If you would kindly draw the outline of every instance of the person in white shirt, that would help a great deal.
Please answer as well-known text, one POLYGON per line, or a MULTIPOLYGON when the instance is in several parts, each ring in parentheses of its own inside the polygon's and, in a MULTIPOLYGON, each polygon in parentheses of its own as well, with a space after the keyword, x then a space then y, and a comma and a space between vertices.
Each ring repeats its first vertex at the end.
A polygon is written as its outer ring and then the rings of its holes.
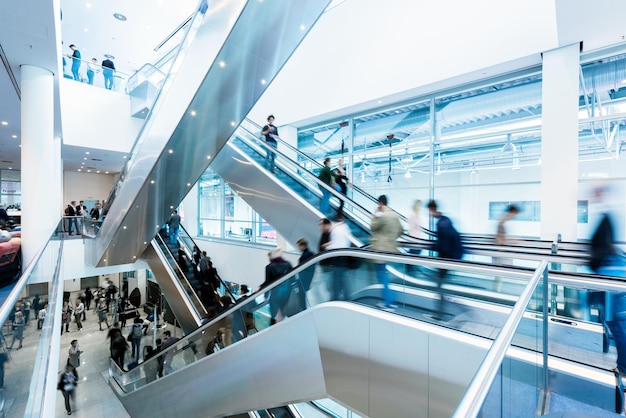
MULTIPOLYGON (((347 261, 346 257, 341 257, 332 259, 328 266, 332 274, 331 284, 328 289, 331 295, 331 300, 347 300, 349 292, 346 285, 347 261)), ((325 250, 348 248, 352 247, 352 235, 349 226, 344 222, 342 218, 338 218, 336 222, 331 225, 330 232, 330 242, 325 246, 325 250)))

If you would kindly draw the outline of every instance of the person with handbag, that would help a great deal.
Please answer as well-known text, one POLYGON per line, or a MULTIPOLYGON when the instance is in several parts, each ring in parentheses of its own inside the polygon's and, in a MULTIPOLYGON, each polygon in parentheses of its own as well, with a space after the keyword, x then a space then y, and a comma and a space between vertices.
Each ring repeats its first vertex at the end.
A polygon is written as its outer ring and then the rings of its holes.
POLYGON ((73 372, 72 366, 68 364, 65 369, 61 376, 57 386, 58 389, 61 390, 65 400, 65 407, 68 415, 72 414, 70 399, 74 398, 75 390, 77 383, 77 379, 73 372))

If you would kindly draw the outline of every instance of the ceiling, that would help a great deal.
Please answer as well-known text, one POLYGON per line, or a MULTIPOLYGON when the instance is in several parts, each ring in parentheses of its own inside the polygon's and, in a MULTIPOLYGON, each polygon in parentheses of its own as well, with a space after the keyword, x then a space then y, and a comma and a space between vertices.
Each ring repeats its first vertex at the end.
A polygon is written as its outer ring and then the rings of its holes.
MULTIPOLYGON (((96 58, 100 63, 106 54, 112 55, 118 71, 129 75, 147 62, 155 62, 179 42, 183 30, 170 37, 176 30, 195 10, 199 0, 132 0, 109 0, 105 1, 65 0, 60 1, 61 12, 57 14, 58 1, 43 2, 41 7, 33 8, 31 2, 15 2, 8 0, 0 0, 0 53, 4 65, 0 65, 0 156, 0 169, 21 170, 20 145, 21 140, 20 97, 20 64, 32 64, 48 69, 55 74, 55 136, 63 137, 58 98, 58 76, 61 71, 60 55, 70 53, 69 44, 75 44, 85 60, 96 58), (55 21, 59 14, 62 18, 60 32, 56 30, 55 21), (126 21, 120 21, 113 16, 117 13, 126 16, 126 21), (170 40, 159 47, 166 39, 170 40)), ((124 162, 124 153, 105 150, 62 145, 64 171, 82 169, 95 173, 118 173, 124 162)))

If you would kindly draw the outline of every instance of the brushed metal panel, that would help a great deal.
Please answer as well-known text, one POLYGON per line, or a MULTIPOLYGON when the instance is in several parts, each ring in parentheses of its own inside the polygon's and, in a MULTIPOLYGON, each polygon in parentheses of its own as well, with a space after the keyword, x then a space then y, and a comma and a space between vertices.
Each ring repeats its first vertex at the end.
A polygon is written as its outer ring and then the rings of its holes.
POLYGON ((161 93, 140 135, 138 145, 120 176, 121 182, 115 186, 114 198, 95 244, 95 263, 100 266, 128 262, 141 253, 171 212, 171 208, 177 206, 209 165, 211 160, 221 149, 327 6, 329 0, 300 0, 296 2, 223 0, 210 2, 210 6, 194 40, 185 52, 185 57, 175 79, 166 81, 167 90, 161 93))
POLYGON ((159 285, 163 294, 165 295, 170 308, 178 321, 181 328, 185 334, 195 331, 201 324, 201 318, 195 309, 193 305, 188 299, 188 295, 176 283, 176 278, 172 276, 173 273, 169 270, 169 266, 159 257, 157 244, 151 243, 144 251, 143 256, 153 273, 155 279, 159 285))
MULTIPOLYGON (((416 417, 416 411, 425 408, 424 399, 438 404, 447 398, 451 385, 462 387, 468 383, 477 367, 475 353, 486 350, 483 340, 439 327, 350 303, 333 302, 319 305, 207 357, 131 393, 119 397, 132 417, 219 417, 291 403, 329 397, 366 416, 386 418, 416 417), (435 367, 432 362, 443 362, 464 369, 451 374, 448 367, 435 367), (414 360, 406 361, 409 354, 414 360)), ((448 411, 447 416, 455 409, 456 401, 439 407, 438 412, 448 411)))

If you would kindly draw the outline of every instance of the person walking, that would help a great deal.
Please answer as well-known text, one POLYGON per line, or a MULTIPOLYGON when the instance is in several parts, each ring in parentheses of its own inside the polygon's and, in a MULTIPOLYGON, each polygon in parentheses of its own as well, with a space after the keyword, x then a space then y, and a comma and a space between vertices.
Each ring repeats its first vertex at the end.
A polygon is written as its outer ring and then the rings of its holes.
POLYGON ((74 314, 75 320, 77 326, 77 330, 80 331, 82 330, 82 319, 84 311, 84 305, 81 299, 82 298, 77 298, 76 305, 74 310, 74 314))
MULTIPOLYGON (((430 200, 428 204, 429 213, 437 220, 437 240, 431 245, 431 250, 437 252, 440 258, 444 258, 460 260, 463 256, 464 250, 461 240, 460 235, 453 225, 452 221, 438 210, 438 206, 435 200, 430 200)), ((439 315, 443 314, 444 300, 441 290, 442 285, 446 278, 448 273, 448 269, 439 269, 438 276, 437 287, 439 294, 438 314, 439 315)), ((437 319, 441 319, 441 317, 437 315, 437 319)))
MULTIPOLYGON (((277 149, 277 142, 280 138, 278 132, 278 128, 273 124, 275 119, 273 114, 267 117, 267 124, 262 129, 262 134, 265 138, 266 144, 273 149, 277 149)), ((276 174, 277 172, 275 168, 275 159, 276 153, 268 148, 266 157, 267 165, 267 169, 276 174)))
POLYGON ((173 210, 173 211, 167 223, 169 227, 169 240, 171 245, 178 246, 178 231, 180 227, 181 218, 178 214, 177 210, 173 210))
POLYGON ((78 342, 79 341, 75 339, 71 341, 71 345, 68 352, 68 356, 67 365, 71 366, 74 375, 78 380, 78 374, 76 369, 80 366, 80 356, 83 352, 79 347, 78 342))
MULTIPOLYGON (((388 199, 386 195, 382 195, 377 198, 378 205, 372 217, 371 226, 372 235, 371 240, 371 249, 376 251, 393 252, 398 252, 397 243, 397 239, 402 235, 403 231, 398 215, 388 207, 388 199)), ((378 305, 385 309, 395 309, 393 294, 390 289, 390 281, 386 263, 382 262, 376 262, 376 271, 378 281, 383 284, 383 303, 378 305)))
POLYGON ((23 345, 23 335, 25 323, 23 312, 19 311, 15 313, 15 317, 12 325, 13 331, 11 344, 8 349, 11 350, 16 340, 19 340, 19 345, 17 349, 21 349, 23 345))
POLYGON ((77 385, 77 379, 73 372, 72 366, 68 364, 65 368, 60 378, 58 385, 58 389, 61 390, 65 400, 65 407, 68 415, 72 414, 71 404, 70 400, 74 398, 76 385, 77 385))
POLYGON ((106 303, 104 298, 100 298, 96 307, 96 312, 98 316, 98 322, 100 331, 102 331, 102 325, 103 321, 106 324, 107 328, 111 328, 108 322, 107 313, 107 308, 106 303))
MULTIPOLYGON (((270 285, 285 275, 292 269, 292 265, 282 257, 283 252, 282 248, 278 247, 268 253, 269 263, 265 268, 265 280, 258 289, 262 289, 270 285)), ((290 283, 286 282, 274 288, 270 292, 269 300, 270 310, 270 325, 280 322, 284 316, 283 310, 288 300, 290 292, 290 283)))
MULTIPOLYGON (((339 158, 337 166, 334 170, 334 176, 337 190, 341 193, 344 197, 347 196, 347 191, 348 185, 352 185, 351 184, 346 174, 344 166, 344 158, 339 158)), ((340 199, 339 203, 339 207, 337 211, 337 218, 343 217, 344 200, 340 199)))
MULTIPOLYGON (((318 175, 318 179, 328 187, 332 187, 333 177, 334 179, 334 174, 330 167, 332 158, 328 157, 324 159, 324 164, 320 171, 318 175)), ((324 216, 328 215, 330 200, 331 193, 327 188, 320 185, 320 189, 322 193, 322 196, 320 206, 320 210, 324 216)))
MULTIPOLYGON (((299 301, 300 309, 302 310, 306 309, 306 293, 310 288, 315 272, 315 265, 311 265, 299 273, 300 288, 299 297, 299 301)), ((301 252, 298 262, 299 266, 309 259, 315 255, 309 248, 307 239, 303 237, 297 240, 298 248, 301 252)))
POLYGON ((85 290, 85 308, 86 310, 90 310, 92 299, 93 301, 94 297, 93 293, 90 289, 90 287, 87 287, 85 290))
MULTIPOLYGON (((45 305, 39 310, 38 314, 37 329, 40 330, 41 330, 45 319, 47 305, 45 305)), ((60 325, 63 327, 63 324, 60 325)))
MULTIPOLYGON (((512 204, 507 207, 507 208, 504 214, 500 218, 498 222, 496 235, 495 238, 495 244, 498 246, 510 245, 510 241, 506 231, 505 224, 519 215, 519 209, 516 205, 512 204)), ((492 263, 496 265, 502 265, 513 266, 513 258, 497 257, 492 257, 492 263)), ((494 279, 493 290, 497 292, 501 291, 501 277, 497 276, 494 279)))
POLYGON ((129 335, 132 349, 131 353, 131 357, 134 357, 137 362, 139 361, 140 353, 141 340, 143 331, 143 322, 140 317, 136 317, 133 322, 133 324, 130 328, 129 335))

